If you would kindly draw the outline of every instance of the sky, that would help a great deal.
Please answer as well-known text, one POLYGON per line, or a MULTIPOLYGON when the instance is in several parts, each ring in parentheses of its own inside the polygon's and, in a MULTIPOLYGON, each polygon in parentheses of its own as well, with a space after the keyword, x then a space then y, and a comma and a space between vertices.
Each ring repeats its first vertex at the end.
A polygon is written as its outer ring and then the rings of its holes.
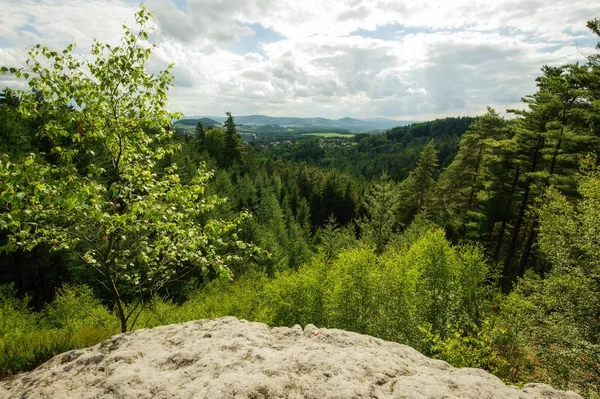
MULTIPOLYGON (((222 115, 226 110, 238 115, 259 114, 282 116, 339 118, 344 117, 383 117, 402 120, 426 120, 440 117, 482 114, 488 105, 500 111, 519 106, 520 97, 535 92, 535 79, 542 65, 557 65, 584 60, 598 41, 585 26, 587 20, 600 16, 598 2, 587 0, 300 0, 147 0, 143 3, 154 15, 155 29, 150 40, 157 46, 147 68, 154 73, 174 62, 175 87, 170 90, 170 110, 190 115, 222 115)), ((134 15, 140 1, 116 0, 0 0, 0 66, 22 66, 27 58, 27 47, 39 43, 58 49, 74 41, 80 54, 87 56, 93 38, 114 44, 120 40, 123 24, 134 26, 134 15)), ((0 87, 24 87, 24 82, 5 76, 0 78, 0 87)))

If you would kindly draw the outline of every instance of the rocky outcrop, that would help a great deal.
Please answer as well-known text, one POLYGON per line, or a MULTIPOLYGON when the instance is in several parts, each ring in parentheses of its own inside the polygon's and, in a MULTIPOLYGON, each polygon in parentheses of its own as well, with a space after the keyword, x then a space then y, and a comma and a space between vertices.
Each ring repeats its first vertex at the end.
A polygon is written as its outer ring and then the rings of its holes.
POLYGON ((21 374, 9 380, 0 382, 0 398, 250 398, 463 398, 580 398, 576 393, 558 391, 544 384, 529 384, 520 389, 506 385, 496 377, 480 369, 454 368, 442 361, 429 359, 410 347, 354 333, 332 329, 319 329, 314 326, 286 328, 271 328, 264 324, 247 322, 228 317, 215 320, 202 320, 120 334, 91 348, 71 351, 57 356, 31 372, 21 374))

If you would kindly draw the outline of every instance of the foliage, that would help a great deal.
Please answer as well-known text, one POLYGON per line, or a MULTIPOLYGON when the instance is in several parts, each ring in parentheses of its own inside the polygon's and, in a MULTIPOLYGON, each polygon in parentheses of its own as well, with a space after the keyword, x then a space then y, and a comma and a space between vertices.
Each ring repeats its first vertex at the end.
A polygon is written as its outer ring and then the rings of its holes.
MULTIPOLYGON (((493 109, 488 108, 487 113, 477 118, 463 135, 459 144, 459 150, 456 156, 448 167, 440 176, 437 182, 435 197, 431 202, 436 218, 445 226, 465 235, 467 225, 477 226, 477 218, 481 216, 477 200, 481 198, 478 194, 485 189, 484 181, 489 173, 487 169, 494 147, 494 141, 505 138, 506 132, 506 121, 502 118, 493 109)), ((477 230, 475 236, 481 233, 477 230)))
MULTIPOLYGON (((523 97, 522 110, 510 110, 514 117, 507 120, 490 108, 478 118, 448 118, 395 128, 383 134, 359 134, 342 141, 321 128, 237 127, 230 112, 222 128, 208 119, 178 122, 186 131, 175 135, 171 122, 177 115, 166 112, 169 70, 151 76, 143 68, 152 50, 145 27, 149 16, 143 8, 137 15, 139 32, 126 31, 120 46, 94 43, 92 62, 76 57, 73 45, 58 53, 40 46, 32 47, 27 69, 0 68, 29 82, 30 91, 3 91, 0 98, 0 282, 13 284, 0 290, 0 373, 3 377, 38 364, 59 351, 93 344, 117 331, 229 315, 276 325, 313 324, 362 332, 409 345, 458 366, 482 367, 513 383, 544 381, 597 398, 600 384, 600 301, 600 174, 597 155, 600 149, 600 61, 596 53, 584 63, 542 68, 535 93, 523 97), (270 137, 244 144, 239 133, 259 133, 270 137), (300 137, 300 133, 314 133, 332 137, 300 137)), ((597 19, 587 25, 599 35, 597 19)))
POLYGON ((365 207, 368 214, 368 219, 363 220, 360 224, 361 232, 361 239, 365 242, 374 245, 377 253, 382 253, 387 243, 392 237, 392 233, 397 225, 399 202, 397 188, 389 180, 389 176, 384 173, 381 177, 379 182, 375 183, 371 191, 373 193, 367 197, 365 207))
POLYGON ((520 351, 531 351, 532 361, 539 365, 530 372, 529 379, 544 381, 558 387, 583 390, 589 394, 599 395, 598 389, 600 378, 598 367, 600 360, 600 347, 598 343, 598 323, 595 319, 599 308, 597 282, 576 274, 564 275, 556 274, 544 280, 528 279, 522 280, 510 295, 516 303, 515 310, 520 316, 523 336, 520 351))
POLYGON ((323 258, 326 263, 329 263, 336 259, 340 252, 356 244, 356 235, 354 230, 354 226, 349 226, 341 227, 337 226, 334 219, 330 218, 329 222, 323 228, 319 230, 315 236, 315 240, 317 243, 318 252, 323 258))
POLYGON ((205 140, 206 136, 206 131, 201 121, 198 121, 194 131, 195 137, 201 142, 203 142, 205 140))
POLYGON ((40 313, 31 312, 28 308, 27 299, 16 299, 13 289, 9 286, 0 286, 0 374, 0 378, 33 368, 57 354, 71 349, 89 346, 108 338, 118 330, 119 320, 94 298, 88 287, 64 287, 53 303, 40 313))
POLYGON ((540 238, 539 243, 541 249, 553 266, 555 273, 566 274, 577 270, 591 278, 600 278, 600 225, 598 221, 600 217, 600 168, 595 166, 596 160, 589 156, 582 163, 583 172, 579 177, 578 191, 582 198, 573 204, 553 187, 549 188, 546 193, 546 200, 541 210, 540 238))
POLYGON ((419 159, 414 170, 412 170, 406 180, 402 182, 400 192, 402 199, 402 210, 403 218, 402 222, 408 224, 418 214, 425 211, 426 205, 430 202, 435 182, 434 178, 436 174, 439 165, 438 157, 438 153, 435 149, 433 140, 431 140, 423 149, 419 155, 419 159))
POLYGON ((590 158, 583 163, 584 173, 580 176, 579 191, 582 197, 573 205, 553 187, 548 188, 546 200, 540 213, 540 249, 553 267, 546 279, 523 278, 509 297, 513 304, 510 309, 521 321, 522 341, 517 343, 523 348, 529 348, 541 366, 536 371, 536 377, 561 387, 582 389, 590 395, 599 395, 600 375, 598 366, 600 362, 600 324, 597 317, 600 311, 600 292, 598 284, 600 277, 598 242, 600 235, 598 224, 600 213, 600 171, 590 158))
POLYGON ((125 312, 122 295, 138 298, 141 308, 146 298, 170 280, 198 269, 206 271, 208 266, 217 272, 228 273, 227 264, 235 255, 231 253, 223 256, 220 251, 236 246, 243 250, 249 247, 236 237, 237 226, 248 215, 243 213, 234 221, 206 218, 207 213, 222 201, 217 197, 203 195, 211 174, 201 167, 188 185, 182 183, 173 164, 157 171, 157 162, 176 149, 169 139, 172 135, 169 125, 174 115, 166 111, 167 93, 172 77, 167 70, 155 75, 147 74, 144 67, 153 49, 143 42, 149 37, 145 27, 150 15, 143 8, 135 15, 140 31, 134 35, 127 27, 120 47, 95 42, 92 50, 95 60, 84 64, 75 57, 72 45, 59 54, 39 45, 31 49, 29 63, 32 75, 17 70, 16 75, 28 78, 31 91, 41 93, 42 101, 28 92, 23 92, 20 111, 24 116, 44 118, 43 133, 52 139, 70 137, 71 146, 53 146, 50 152, 59 156, 58 162, 47 163, 40 155, 32 154, 16 163, 5 157, 0 161, 2 211, 0 215, 0 227, 11 232, 3 251, 30 250, 41 244, 48 244, 52 249, 70 251, 83 263, 94 269, 111 295, 120 318, 122 332, 136 323, 135 311, 125 312), (79 163, 81 158, 91 159, 84 166, 79 163), (45 67, 44 59, 53 62, 45 67))
POLYGON ((234 119, 230 112, 226 112, 227 118, 223 124, 225 131, 223 150, 221 161, 221 166, 227 168, 240 161, 241 157, 241 140, 234 122, 234 119))
POLYGON ((427 328, 421 329, 425 334, 425 340, 430 345, 432 356, 446 361, 456 367, 474 367, 484 369, 506 380, 510 380, 510 365, 500 352, 494 335, 503 333, 493 329, 490 321, 486 320, 482 327, 474 327, 474 330, 466 331, 459 328, 454 329, 452 333, 443 340, 438 334, 434 334, 427 328))

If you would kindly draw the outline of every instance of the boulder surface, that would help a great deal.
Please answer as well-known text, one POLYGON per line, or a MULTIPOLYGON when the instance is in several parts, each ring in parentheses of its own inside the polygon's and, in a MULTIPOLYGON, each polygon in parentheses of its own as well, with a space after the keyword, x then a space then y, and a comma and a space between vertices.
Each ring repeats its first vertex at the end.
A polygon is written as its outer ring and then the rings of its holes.
POLYGON ((430 359, 410 347, 367 336, 336 329, 319 329, 314 326, 283 328, 271 328, 264 324, 248 322, 231 317, 212 320, 202 320, 141 330, 119 335, 92 347, 60 354, 34 370, 0 382, 0 398, 212 398, 299 398, 504 398, 581 398, 576 393, 559 391, 543 384, 527 384, 521 389, 506 385, 498 378, 480 369, 455 368, 442 361, 430 359))

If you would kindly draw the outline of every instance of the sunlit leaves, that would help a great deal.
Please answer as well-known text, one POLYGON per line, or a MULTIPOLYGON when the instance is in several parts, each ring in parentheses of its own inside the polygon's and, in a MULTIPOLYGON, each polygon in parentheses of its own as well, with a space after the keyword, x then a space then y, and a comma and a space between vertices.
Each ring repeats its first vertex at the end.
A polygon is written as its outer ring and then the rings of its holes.
POLYGON ((30 91, 22 92, 19 110, 23 116, 44 121, 40 134, 52 144, 47 154, 32 154, 17 164, 6 157, 0 159, 0 177, 3 183, 0 193, 0 227, 11 232, 8 242, 1 250, 31 249, 42 243, 54 250, 69 250, 81 261, 96 270, 104 285, 110 289, 124 330, 134 324, 124 312, 120 299, 123 292, 145 298, 170 280, 194 270, 210 267, 218 273, 229 274, 228 266, 238 253, 254 251, 253 247, 238 240, 236 235, 239 224, 250 215, 242 213, 234 220, 208 219, 208 213, 224 200, 205 195, 204 190, 212 174, 201 166, 189 184, 182 184, 174 165, 160 171, 157 163, 178 149, 172 138, 171 120, 179 116, 166 110, 167 93, 173 79, 168 69, 157 74, 148 74, 145 67, 154 47, 147 42, 149 15, 143 7, 136 13, 137 33, 125 28, 121 45, 113 46, 95 41, 92 48, 93 60, 87 61, 76 54, 72 44, 60 52, 38 45, 29 49, 28 76, 13 68, 3 68, 2 72, 28 79, 30 91))

